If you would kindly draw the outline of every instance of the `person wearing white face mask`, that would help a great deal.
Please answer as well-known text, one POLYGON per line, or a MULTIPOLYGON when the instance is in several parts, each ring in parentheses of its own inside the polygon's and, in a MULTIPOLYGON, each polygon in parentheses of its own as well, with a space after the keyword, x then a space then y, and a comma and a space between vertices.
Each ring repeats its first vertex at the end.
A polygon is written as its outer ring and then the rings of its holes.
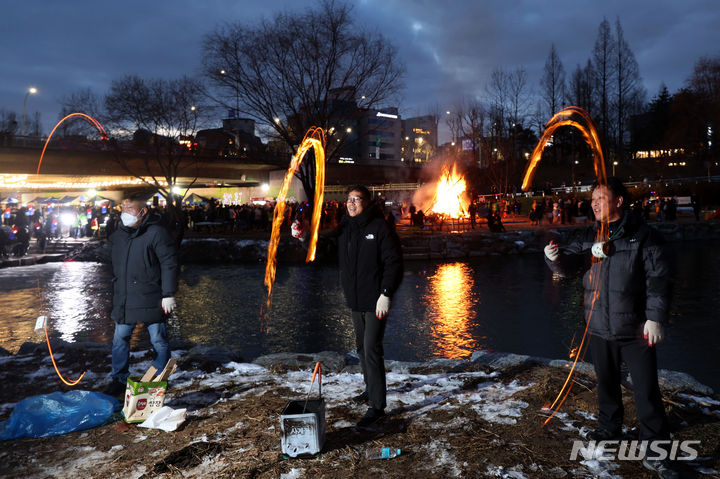
POLYGON ((111 383, 103 392, 115 396, 123 393, 129 372, 129 341, 135 326, 141 322, 146 325, 155 354, 153 364, 158 370, 162 370, 171 356, 165 319, 177 308, 174 296, 177 286, 177 250, 173 239, 166 228, 160 223, 160 214, 150 212, 142 196, 130 196, 122 202, 119 227, 110 235, 101 255, 111 260, 114 274, 113 307, 111 317, 115 323, 112 351, 111 383))

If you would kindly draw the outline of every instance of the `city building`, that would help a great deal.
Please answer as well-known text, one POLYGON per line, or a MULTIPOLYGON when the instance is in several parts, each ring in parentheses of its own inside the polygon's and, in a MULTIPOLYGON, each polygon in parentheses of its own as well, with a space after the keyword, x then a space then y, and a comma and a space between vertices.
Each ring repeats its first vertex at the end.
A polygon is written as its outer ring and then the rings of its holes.
POLYGON ((363 110, 359 116, 357 137, 358 141, 359 163, 378 166, 397 166, 401 163, 402 121, 398 113, 398 109, 393 107, 377 110, 371 109, 363 110))
POLYGON ((429 115, 402 119, 402 134, 401 161, 406 162, 411 165, 430 161, 437 151, 438 147, 438 140, 437 123, 435 117, 429 115))

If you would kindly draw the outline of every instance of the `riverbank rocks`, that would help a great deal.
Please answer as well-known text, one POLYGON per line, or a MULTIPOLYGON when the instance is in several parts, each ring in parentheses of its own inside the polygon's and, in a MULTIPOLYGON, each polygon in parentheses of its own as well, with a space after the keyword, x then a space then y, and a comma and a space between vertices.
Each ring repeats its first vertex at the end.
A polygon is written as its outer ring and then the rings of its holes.
MULTIPOLYGON (((461 233, 449 233, 422 231, 403 231, 400 236, 404 259, 408 261, 421 260, 461 260, 465 258, 519 254, 539 254, 551 239, 559 243, 566 243, 584 230, 588 226, 564 226, 556 228, 541 228, 493 233, 477 230, 461 233)), ((182 240, 179 253, 180 263, 202 263, 206 264, 229 263, 264 263, 267 259, 268 239, 197 238, 193 237, 182 240)), ((720 221, 704 221, 700 222, 683 222, 649 223, 652 227, 663 233, 666 239, 671 242, 720 239, 720 221)), ((279 263, 300 263, 306 260, 308 242, 282 235, 278 244, 277 259, 279 263)), ((336 243, 332 238, 321 236, 318 240, 315 262, 335 262, 337 257, 336 243)), ((104 242, 92 241, 68 255, 77 261, 98 261, 95 251, 104 242)))
POLYGON ((221 348, 202 345, 195 345, 180 356, 178 363, 178 367, 183 370, 201 370, 208 373, 213 372, 225 364, 232 362, 240 363, 244 362, 240 354, 234 351, 221 348))
POLYGON ((284 372, 288 370, 313 370, 317 361, 322 363, 323 372, 339 372, 343 370, 346 365, 346 361, 345 354, 332 351, 323 351, 323 352, 303 354, 299 353, 278 353, 261 356, 255 359, 253 363, 267 368, 274 371, 284 372))

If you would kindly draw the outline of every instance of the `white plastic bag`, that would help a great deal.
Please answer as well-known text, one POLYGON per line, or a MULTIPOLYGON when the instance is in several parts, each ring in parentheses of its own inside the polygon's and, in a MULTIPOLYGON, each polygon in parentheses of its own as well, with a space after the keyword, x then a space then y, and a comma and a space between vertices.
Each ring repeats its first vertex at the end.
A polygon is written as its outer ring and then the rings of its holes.
POLYGON ((186 419, 186 408, 175 410, 168 406, 164 406, 151 414, 150 414, 146 420, 137 426, 141 427, 159 429, 169 432, 175 431, 186 419))

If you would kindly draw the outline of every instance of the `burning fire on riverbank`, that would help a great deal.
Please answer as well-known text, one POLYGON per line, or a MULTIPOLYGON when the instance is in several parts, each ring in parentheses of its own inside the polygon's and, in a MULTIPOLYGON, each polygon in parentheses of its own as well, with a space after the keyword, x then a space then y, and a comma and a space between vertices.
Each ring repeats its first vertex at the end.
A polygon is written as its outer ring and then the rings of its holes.
POLYGON ((465 177, 457 170, 456 165, 452 164, 452 168, 447 164, 442 166, 441 172, 437 181, 433 183, 429 183, 417 190, 413 198, 413 204, 427 215, 435 214, 443 216, 447 218, 460 218, 468 216, 468 207, 470 203, 465 177))

